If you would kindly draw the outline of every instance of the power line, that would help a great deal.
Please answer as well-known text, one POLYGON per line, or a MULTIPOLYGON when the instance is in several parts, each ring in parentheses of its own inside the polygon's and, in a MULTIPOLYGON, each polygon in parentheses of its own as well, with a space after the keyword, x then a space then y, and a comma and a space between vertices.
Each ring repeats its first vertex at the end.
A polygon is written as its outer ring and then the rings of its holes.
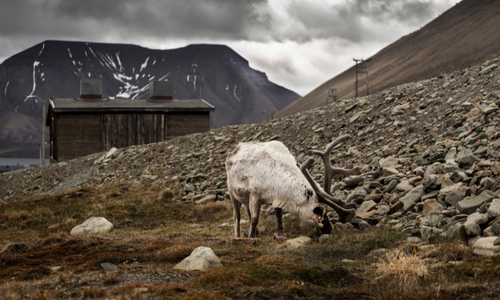
POLYGON ((367 66, 367 62, 371 61, 371 59, 366 60, 353 58, 353 62, 354 60, 356 64, 355 67, 356 76, 355 85, 355 98, 358 98, 358 86, 359 88, 358 81, 358 74, 366 74, 366 85, 367 95, 369 95, 369 87, 367 66))

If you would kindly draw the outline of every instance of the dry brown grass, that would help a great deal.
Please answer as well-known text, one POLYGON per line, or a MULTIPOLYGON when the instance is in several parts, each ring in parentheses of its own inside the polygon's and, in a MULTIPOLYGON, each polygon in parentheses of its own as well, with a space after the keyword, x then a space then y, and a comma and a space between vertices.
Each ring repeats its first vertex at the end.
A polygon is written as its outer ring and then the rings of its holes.
POLYGON ((374 279, 374 281, 390 278, 395 280, 399 285, 401 287, 405 289, 409 288, 413 288, 418 284, 419 279, 423 279, 429 275, 428 267, 424 261, 419 256, 412 254, 408 254, 403 251, 396 249, 396 250, 388 252, 385 256, 380 259, 380 262, 374 264, 376 271, 380 276, 374 279))

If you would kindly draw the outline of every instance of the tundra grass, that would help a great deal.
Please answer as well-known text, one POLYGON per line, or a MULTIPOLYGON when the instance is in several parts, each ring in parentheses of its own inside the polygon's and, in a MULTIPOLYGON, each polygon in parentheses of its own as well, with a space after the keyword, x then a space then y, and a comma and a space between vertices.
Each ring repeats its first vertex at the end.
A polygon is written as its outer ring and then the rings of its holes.
MULTIPOLYGON (((6 249, 0 255, 0 299, 82 299, 144 299, 153 298, 200 299, 259 298, 292 299, 333 298, 338 299, 417 299, 440 298, 445 299, 500 296, 500 286, 496 283, 500 270, 498 257, 485 258, 474 256, 469 249, 457 243, 445 243, 427 250, 421 250, 415 245, 404 243, 407 233, 382 228, 359 231, 334 232, 331 239, 319 244, 317 239, 303 248, 293 249, 285 245, 283 240, 274 240, 275 220, 262 215, 259 225, 260 239, 233 239, 233 227, 219 227, 220 224, 232 221, 232 206, 227 202, 214 202, 202 205, 184 204, 178 200, 177 192, 164 193, 165 187, 141 184, 136 191, 128 191, 122 184, 100 189, 84 188, 53 196, 42 196, 0 206, 0 249, 6 249), (204 272, 191 272, 172 270, 174 266, 199 246, 211 247, 223 264, 223 268, 204 272), (69 235, 71 228, 92 216, 103 216, 117 228, 104 237, 73 237, 69 235), (119 273, 106 274, 100 269, 104 261, 119 266, 119 273), (372 256, 370 251, 386 247, 388 255, 380 257, 372 256), (461 266, 449 265, 448 261, 461 261, 461 266), (60 267, 58 272, 50 268, 60 267)), ((301 226, 295 218, 284 218, 284 227, 287 238, 311 235, 315 232, 301 226)), ((246 211, 242 208, 242 216, 246 217, 246 211)), ((248 228, 248 224, 244 224, 242 230, 248 228)))

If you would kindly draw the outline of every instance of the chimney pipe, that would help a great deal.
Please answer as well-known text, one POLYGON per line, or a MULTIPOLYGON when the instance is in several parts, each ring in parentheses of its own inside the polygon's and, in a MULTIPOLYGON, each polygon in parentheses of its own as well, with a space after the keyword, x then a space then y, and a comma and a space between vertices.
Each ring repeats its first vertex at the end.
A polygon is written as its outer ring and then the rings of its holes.
POLYGON ((156 102, 167 102, 174 101, 173 98, 173 85, 171 81, 152 81, 149 85, 150 94, 149 101, 156 102))
POLYGON ((76 100, 85 101, 100 101, 105 100, 107 99, 102 99, 102 79, 82 78, 80 82, 80 98, 76 100))

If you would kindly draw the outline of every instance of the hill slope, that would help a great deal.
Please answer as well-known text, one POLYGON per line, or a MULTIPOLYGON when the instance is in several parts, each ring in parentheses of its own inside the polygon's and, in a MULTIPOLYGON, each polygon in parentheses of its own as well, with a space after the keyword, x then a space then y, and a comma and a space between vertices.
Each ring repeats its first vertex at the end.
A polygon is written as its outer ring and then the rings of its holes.
MULTIPOLYGON (((416 32, 403 37, 374 55, 368 65, 370 92, 374 93, 399 84, 416 81, 461 69, 479 63, 496 56, 500 53, 500 2, 492 0, 481 1, 465 0, 459 3, 416 32)), ((283 117, 298 112, 325 105, 329 88, 337 88, 339 99, 347 99, 355 96, 355 67, 352 67, 341 74, 329 80, 278 113, 276 117, 283 117)), ((365 74, 360 74, 359 95, 366 95, 365 74)))
POLYGON ((261 122, 262 118, 261 110, 279 111, 298 98, 297 94, 269 81, 264 73, 251 69, 247 61, 227 46, 219 45, 192 45, 182 48, 170 50, 153 50, 133 45, 54 41, 46 41, 9 58, 0 65, 0 156, 37 156, 41 132, 41 100, 48 100, 51 96, 72 98, 79 96, 79 83, 81 78, 103 78, 103 97, 113 97, 137 99, 145 99, 149 97, 149 82, 153 80, 168 80, 174 83, 174 98, 181 99, 199 98, 202 87, 204 100, 215 106, 216 110, 211 116, 211 127, 216 128, 224 125, 261 122))
MULTIPOLYGON (((107 159, 100 153, 57 164, 0 174, 0 250, 0 291, 12 298, 34 297, 40 299, 106 297, 120 299, 138 292, 147 300, 160 297, 211 298, 274 298, 299 299, 322 298, 363 299, 396 298, 431 299, 439 295, 445 298, 498 298, 498 261, 499 247, 493 244, 500 234, 500 120, 498 113, 500 102, 500 57, 476 66, 427 80, 400 85, 370 96, 346 100, 259 125, 229 126, 164 142, 120 149, 107 159), (286 213, 283 219, 286 238, 313 236, 296 250, 273 237, 276 227, 274 209, 266 205, 259 216, 260 239, 233 239, 232 207, 227 197, 225 158, 240 142, 278 140, 283 142, 301 164, 313 150, 321 150, 333 139, 343 134, 350 134, 352 139, 333 148, 331 159, 335 167, 361 167, 363 174, 352 178, 336 178, 331 192, 338 198, 359 204, 357 217, 347 224, 335 223, 334 233, 318 238, 310 228, 300 226, 297 218, 286 213), (225 268, 204 272, 186 272, 171 269, 198 246, 211 247, 225 268), (99 236, 72 236, 69 231, 92 216, 106 218, 116 227, 111 233, 99 236)), ((323 178, 322 164, 318 158, 310 171, 319 183, 323 178)))

